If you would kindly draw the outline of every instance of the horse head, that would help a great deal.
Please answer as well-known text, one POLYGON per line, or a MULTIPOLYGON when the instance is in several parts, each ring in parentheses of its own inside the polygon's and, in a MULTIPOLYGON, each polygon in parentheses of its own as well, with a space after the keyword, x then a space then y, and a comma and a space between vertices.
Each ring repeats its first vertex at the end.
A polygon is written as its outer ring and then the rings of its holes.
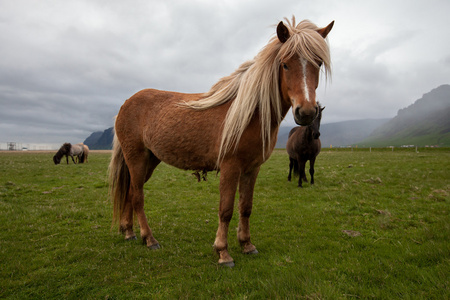
POLYGON ((320 68, 324 64, 325 71, 330 73, 330 58, 328 45, 325 39, 334 25, 334 21, 324 28, 318 28, 313 24, 309 22, 300 22, 296 27, 291 25, 287 27, 282 21, 277 25, 277 37, 282 44, 280 50, 280 87, 283 100, 291 106, 294 115, 294 119, 297 124, 306 126, 311 124, 315 120, 319 113, 319 107, 316 101, 316 89, 319 83, 320 68))
POLYGON ((59 164, 61 160, 60 157, 59 157, 56 155, 53 156, 53 163, 54 161, 55 165, 58 165, 59 164))

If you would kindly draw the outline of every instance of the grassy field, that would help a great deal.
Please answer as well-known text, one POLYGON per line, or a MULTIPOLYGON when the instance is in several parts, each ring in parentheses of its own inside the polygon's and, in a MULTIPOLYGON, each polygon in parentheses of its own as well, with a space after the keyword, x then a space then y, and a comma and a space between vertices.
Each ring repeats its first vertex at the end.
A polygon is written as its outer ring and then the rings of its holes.
POLYGON ((237 210, 230 226, 230 253, 236 261, 235 268, 219 267, 212 246, 217 228, 218 190, 218 176, 210 172, 207 182, 198 183, 192 173, 161 164, 146 187, 146 210, 150 225, 163 248, 155 251, 148 250, 139 240, 126 242, 115 228, 111 228, 112 206, 107 197, 107 169, 109 153, 93 153, 85 165, 53 165, 51 153, 18 153, 0 152, 0 298, 13 299, 43 298, 100 299, 165 299, 169 298, 194 299, 275 299, 279 298, 332 299, 374 298, 383 299, 448 299, 450 295, 450 149, 408 149, 394 152, 376 149, 332 150, 324 149, 316 162, 315 186, 305 184, 303 189, 297 188, 296 181, 287 182, 288 158, 284 150, 277 150, 262 168, 256 184, 254 206, 251 222, 252 241, 259 251, 258 255, 242 255, 236 238, 237 210))

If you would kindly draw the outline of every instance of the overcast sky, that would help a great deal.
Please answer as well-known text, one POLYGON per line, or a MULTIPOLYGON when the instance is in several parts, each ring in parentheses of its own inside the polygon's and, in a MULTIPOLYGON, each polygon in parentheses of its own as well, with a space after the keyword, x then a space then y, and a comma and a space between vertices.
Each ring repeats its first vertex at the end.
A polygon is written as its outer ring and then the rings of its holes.
MULTIPOLYGON (((357 119, 394 117, 399 109, 408 106, 432 89, 450 82, 450 0, 384 0, 344 1, 258 0, 200 1, 196 0, 138 1, 68 1, 0 0, 0 142, 45 143, 81 142, 94 131, 101 131, 113 125, 113 118, 125 100, 141 89, 152 88, 182 92, 205 92, 221 77, 231 74, 242 62, 253 58, 275 33, 275 25, 285 17, 296 16, 297 20, 309 19, 322 28, 335 19, 335 25, 329 36, 333 69, 332 79, 327 82, 322 78, 317 97, 327 108, 324 112, 322 123, 327 123, 357 119)), ((294 126, 291 111, 282 125, 294 126)))

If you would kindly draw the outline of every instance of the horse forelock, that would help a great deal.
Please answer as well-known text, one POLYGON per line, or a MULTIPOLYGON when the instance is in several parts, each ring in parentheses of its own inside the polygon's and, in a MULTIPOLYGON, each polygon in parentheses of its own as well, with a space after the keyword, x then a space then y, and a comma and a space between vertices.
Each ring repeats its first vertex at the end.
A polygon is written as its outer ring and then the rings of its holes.
POLYGON ((327 78, 331 75, 331 61, 329 47, 327 40, 322 37, 318 32, 320 28, 308 20, 304 20, 296 25, 295 22, 295 17, 292 17, 292 21, 285 19, 287 23, 287 27, 290 33, 290 38, 284 43, 283 43, 279 52, 279 59, 288 58, 296 54, 305 59, 316 67, 320 68, 319 62, 323 62, 323 69, 327 78))
POLYGON ((282 120, 281 94, 279 88, 279 68, 281 60, 296 54, 306 59, 319 68, 318 61, 322 61, 326 74, 330 74, 330 58, 328 44, 317 31, 318 27, 309 21, 305 20, 296 25, 294 16, 291 23, 288 19, 287 26, 290 32, 290 37, 285 43, 281 43, 275 35, 266 46, 258 53, 254 59, 244 63, 232 74, 221 79, 199 100, 182 104, 195 109, 202 110, 221 105, 229 101, 233 100, 224 122, 218 163, 232 147, 237 148, 239 140, 253 117, 257 108, 260 116, 263 157, 265 155, 266 147, 271 144, 271 127, 274 122, 280 124, 282 120))

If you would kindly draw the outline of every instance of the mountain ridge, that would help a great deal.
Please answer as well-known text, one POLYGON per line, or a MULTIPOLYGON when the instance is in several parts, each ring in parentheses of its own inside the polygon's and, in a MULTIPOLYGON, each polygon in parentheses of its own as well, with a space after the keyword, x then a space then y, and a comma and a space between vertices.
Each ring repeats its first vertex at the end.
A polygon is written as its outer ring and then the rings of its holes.
POLYGON ((427 145, 450 146, 450 85, 442 85, 427 93, 407 107, 399 110, 396 116, 375 130, 365 139, 360 142, 360 143, 372 146, 377 146, 389 144, 393 146, 408 145, 426 146, 427 145))

